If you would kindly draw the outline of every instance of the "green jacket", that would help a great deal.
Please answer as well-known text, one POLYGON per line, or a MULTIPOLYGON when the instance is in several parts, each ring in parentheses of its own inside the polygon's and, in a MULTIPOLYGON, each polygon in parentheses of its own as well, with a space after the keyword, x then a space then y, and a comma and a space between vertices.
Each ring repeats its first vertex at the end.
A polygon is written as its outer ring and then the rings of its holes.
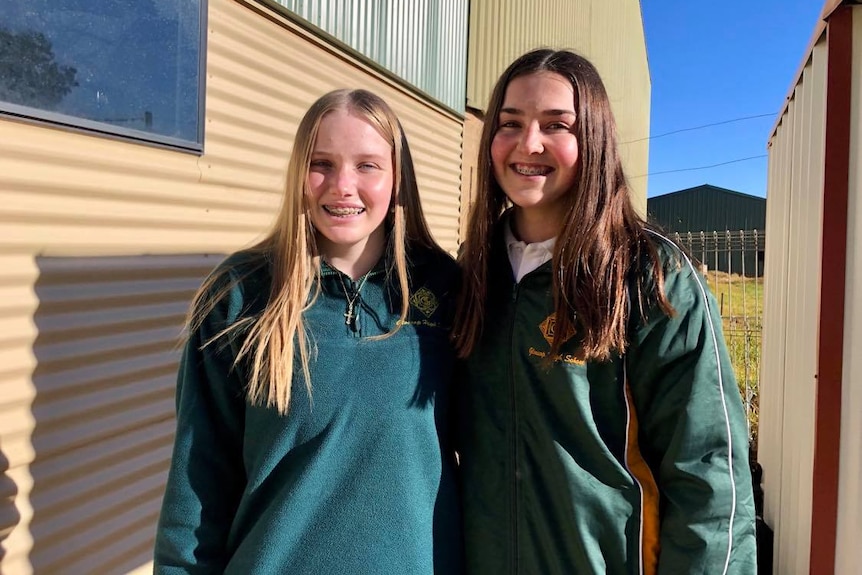
POLYGON ((750 574, 755 572, 754 508, 749 466, 746 421, 714 301, 691 263, 667 241, 655 239, 667 268, 665 291, 677 314, 670 319, 658 309, 650 309, 644 322, 635 311, 627 356, 606 362, 583 362, 577 334, 572 334, 557 357, 547 358, 554 329, 551 261, 514 283, 503 243, 497 242, 491 261, 490 286, 482 338, 465 365, 460 426, 467 572, 480 575, 647 574, 750 574))
POLYGON ((344 322, 347 302, 341 281, 349 288, 351 279, 324 265, 319 296, 303 316, 317 351, 311 365, 312 397, 308 398, 301 372, 296 366, 288 415, 247 403, 244 386, 246 366, 231 368, 241 338, 200 346, 227 326, 262 310, 270 288, 269 268, 250 254, 235 254, 224 263, 236 285, 218 303, 199 330, 191 334, 180 367, 177 390, 177 430, 174 452, 158 527, 155 551, 155 573, 165 575, 182 573, 273 574, 403 574, 462 573, 463 566, 462 534, 453 449, 448 420, 453 354, 448 338, 457 268, 448 254, 415 249, 411 254, 411 305, 407 323, 391 338, 373 341, 368 338, 392 330, 400 314, 400 297, 379 263, 361 290, 356 331, 344 322))

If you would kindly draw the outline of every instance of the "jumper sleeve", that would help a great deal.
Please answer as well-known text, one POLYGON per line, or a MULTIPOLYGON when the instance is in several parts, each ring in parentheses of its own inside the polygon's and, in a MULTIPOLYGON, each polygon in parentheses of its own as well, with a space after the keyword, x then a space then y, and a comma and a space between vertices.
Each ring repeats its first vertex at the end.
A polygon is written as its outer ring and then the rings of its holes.
POLYGON ((233 365, 234 349, 224 336, 204 346, 229 323, 228 318, 239 305, 238 286, 214 307, 198 330, 190 334, 179 368, 176 397, 177 425, 173 455, 156 536, 154 573, 158 575, 222 573, 229 558, 227 544, 229 531, 245 484, 245 476, 242 457, 244 406, 243 386, 233 365))
POLYGON ((627 373, 639 422, 639 440, 644 457, 652 470, 660 494, 659 574, 753 574, 756 570, 753 497, 749 466, 746 419, 714 299, 700 276, 689 261, 680 255, 680 269, 672 269, 666 274, 665 291, 676 313, 672 318, 655 309, 636 332, 626 359, 627 373))

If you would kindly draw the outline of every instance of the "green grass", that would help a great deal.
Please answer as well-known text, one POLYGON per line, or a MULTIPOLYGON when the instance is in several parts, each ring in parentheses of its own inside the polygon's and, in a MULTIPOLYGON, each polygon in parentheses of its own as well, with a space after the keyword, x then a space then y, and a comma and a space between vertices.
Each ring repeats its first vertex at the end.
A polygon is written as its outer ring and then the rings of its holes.
POLYGON ((759 408, 759 390, 758 386, 761 356, 763 300, 763 278, 747 278, 734 274, 709 272, 707 276, 707 282, 717 301, 722 318, 724 334, 742 399, 746 406, 750 429, 750 438, 753 447, 756 451, 759 408))

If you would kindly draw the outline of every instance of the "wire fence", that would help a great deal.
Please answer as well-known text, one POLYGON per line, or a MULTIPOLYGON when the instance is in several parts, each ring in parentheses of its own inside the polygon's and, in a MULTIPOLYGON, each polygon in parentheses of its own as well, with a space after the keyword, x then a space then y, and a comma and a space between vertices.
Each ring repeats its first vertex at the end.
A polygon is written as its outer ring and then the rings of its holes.
POLYGON ((724 335, 747 414, 752 449, 756 453, 759 412, 759 383, 762 337, 763 295, 763 270, 765 242, 765 232, 761 230, 727 231, 673 233, 672 237, 700 266, 709 286, 716 298, 722 319, 724 335))

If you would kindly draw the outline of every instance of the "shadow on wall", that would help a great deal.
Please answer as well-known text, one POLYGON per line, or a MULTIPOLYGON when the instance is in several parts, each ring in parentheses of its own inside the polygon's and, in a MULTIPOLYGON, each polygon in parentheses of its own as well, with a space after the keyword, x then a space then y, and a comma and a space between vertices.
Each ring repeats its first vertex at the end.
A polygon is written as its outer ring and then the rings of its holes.
POLYGON ((32 376, 36 394, 32 409, 36 424, 32 438, 35 457, 30 469, 34 484, 30 499, 34 514, 29 528, 34 541, 29 560, 35 573, 124 575, 151 561, 155 528, 171 453, 174 428, 174 390, 182 323, 192 295, 203 278, 224 256, 187 255, 90 258, 38 258, 40 275, 35 287, 39 303, 34 319, 39 332, 33 350, 38 364, 32 376))
POLYGON ((2 444, 0 444, 0 483, 0 562, 6 554, 6 549, 4 542, 11 532, 18 524, 21 517, 15 505, 15 498, 18 493, 18 489, 15 483, 7 474, 9 467, 9 461, 2 449, 2 444))

